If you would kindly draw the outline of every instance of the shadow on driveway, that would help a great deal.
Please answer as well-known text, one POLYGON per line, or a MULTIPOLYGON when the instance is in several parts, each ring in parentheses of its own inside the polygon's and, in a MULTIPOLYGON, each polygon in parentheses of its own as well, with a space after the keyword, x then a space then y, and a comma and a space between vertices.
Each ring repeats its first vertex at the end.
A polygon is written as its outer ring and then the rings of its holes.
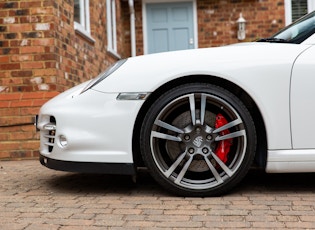
MULTIPOLYGON (((50 177, 45 183, 52 191, 63 193, 81 193, 104 194, 118 194, 125 195, 138 194, 152 196, 167 196, 172 195, 159 186, 147 172, 140 172, 137 176, 137 182, 134 183, 131 176, 109 175, 71 173, 59 174, 54 177, 50 177)), ((314 173, 278 174, 268 174, 260 170, 255 170, 250 171, 240 184, 229 193, 228 195, 255 193, 288 193, 305 192, 309 193, 315 191, 314 173)))

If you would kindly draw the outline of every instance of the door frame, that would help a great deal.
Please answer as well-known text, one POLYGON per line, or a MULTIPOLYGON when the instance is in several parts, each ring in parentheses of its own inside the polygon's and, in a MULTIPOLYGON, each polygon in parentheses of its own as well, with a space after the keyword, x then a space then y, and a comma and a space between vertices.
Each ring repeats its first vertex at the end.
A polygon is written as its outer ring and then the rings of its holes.
POLYGON ((193 8, 193 23, 194 43, 194 47, 195 49, 198 48, 198 26, 197 21, 198 23, 197 16, 197 0, 174 0, 170 1, 166 0, 143 0, 142 3, 142 22, 143 34, 144 54, 148 54, 148 38, 147 33, 148 35, 147 26, 147 20, 146 16, 147 8, 146 9, 147 4, 154 3, 167 3, 186 2, 192 2, 193 8))

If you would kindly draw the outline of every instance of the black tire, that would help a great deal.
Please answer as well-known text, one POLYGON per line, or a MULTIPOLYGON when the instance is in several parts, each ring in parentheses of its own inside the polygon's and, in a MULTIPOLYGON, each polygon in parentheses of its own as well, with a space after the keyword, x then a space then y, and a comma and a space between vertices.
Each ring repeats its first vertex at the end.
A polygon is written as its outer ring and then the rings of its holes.
POLYGON ((145 163, 154 179, 166 189, 180 196, 212 196, 224 194, 237 184, 247 173, 253 161, 256 147, 256 133, 254 124, 250 114, 242 101, 228 91, 220 87, 204 83, 192 83, 179 86, 164 93, 152 104, 145 117, 141 128, 140 139, 141 154, 145 163), (225 119, 220 128, 219 118, 225 119))

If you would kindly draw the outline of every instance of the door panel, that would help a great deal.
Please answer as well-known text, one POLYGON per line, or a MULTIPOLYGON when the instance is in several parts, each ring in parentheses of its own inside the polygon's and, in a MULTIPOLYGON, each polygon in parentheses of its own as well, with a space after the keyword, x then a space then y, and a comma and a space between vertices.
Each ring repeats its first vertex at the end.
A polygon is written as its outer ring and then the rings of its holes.
POLYGON ((297 59, 295 63, 292 71, 291 92, 291 108, 292 130, 292 134, 293 148, 298 149, 306 149, 315 148, 315 137, 314 133, 315 129, 315 47, 313 46, 300 55, 297 59))
POLYGON ((153 36, 152 37, 154 45, 154 49, 159 51, 160 52, 165 52, 169 50, 169 42, 168 40, 169 34, 167 29, 154 29, 152 32, 153 36))
POLYGON ((147 30, 147 41, 148 53, 153 53, 177 50, 188 49, 194 48, 194 44, 193 40, 194 36, 193 19, 193 7, 192 2, 182 2, 177 3, 154 3, 146 5, 147 30))
POLYGON ((172 31, 173 33, 173 37, 174 49, 172 50, 179 50, 184 49, 186 48, 183 48, 187 46, 187 42, 188 40, 188 43, 190 38, 188 29, 184 28, 177 28, 172 31))

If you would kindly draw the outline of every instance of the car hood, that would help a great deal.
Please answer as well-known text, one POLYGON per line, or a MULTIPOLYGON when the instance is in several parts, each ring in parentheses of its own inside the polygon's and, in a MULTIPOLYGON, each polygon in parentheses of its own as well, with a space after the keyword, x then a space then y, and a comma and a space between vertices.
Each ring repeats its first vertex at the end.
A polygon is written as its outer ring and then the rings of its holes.
POLYGON ((141 56, 129 58, 126 63, 107 78, 92 88, 98 91, 111 93, 116 92, 151 92, 168 81, 185 76, 201 75, 214 76, 226 79, 235 83, 241 86, 241 78, 246 75, 247 78, 250 73, 252 77, 258 77, 262 75, 266 69, 273 70, 280 70, 284 69, 288 71, 288 77, 289 77, 292 65, 299 54, 309 47, 307 45, 264 43, 251 43, 243 43, 221 47, 189 50, 161 53, 141 56))

